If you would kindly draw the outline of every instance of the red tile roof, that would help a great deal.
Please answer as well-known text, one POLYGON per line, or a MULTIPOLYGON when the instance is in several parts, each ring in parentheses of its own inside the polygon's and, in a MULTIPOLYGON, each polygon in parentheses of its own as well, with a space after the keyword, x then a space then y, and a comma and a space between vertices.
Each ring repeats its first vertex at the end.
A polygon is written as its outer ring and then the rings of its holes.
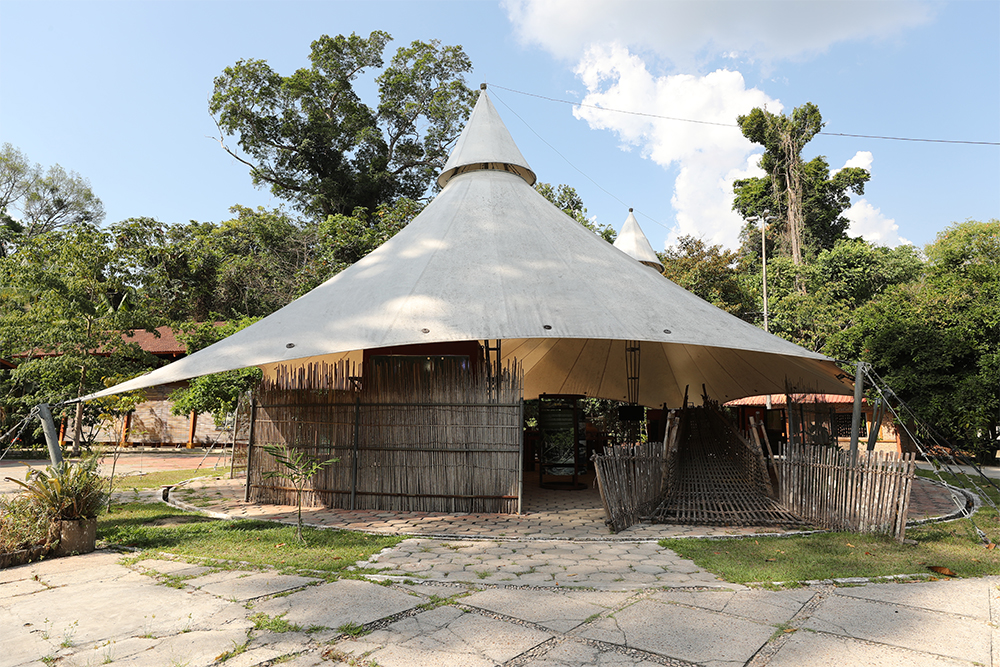
POLYGON ((183 355, 187 353, 186 346, 177 340, 174 330, 167 326, 156 327, 157 336, 145 330, 136 330, 131 334, 122 334, 123 341, 137 343, 143 350, 156 355, 183 355))
MULTIPOLYGON (((853 395, 826 394, 793 394, 792 397, 793 402, 800 403, 814 403, 847 404, 853 403, 853 395)), ((746 406, 762 406, 766 405, 766 395, 761 395, 737 399, 724 404, 731 407, 746 406)), ((771 406, 784 406, 786 399, 785 394, 771 394, 771 406)), ((863 399, 863 403, 867 403, 867 399, 863 399)))

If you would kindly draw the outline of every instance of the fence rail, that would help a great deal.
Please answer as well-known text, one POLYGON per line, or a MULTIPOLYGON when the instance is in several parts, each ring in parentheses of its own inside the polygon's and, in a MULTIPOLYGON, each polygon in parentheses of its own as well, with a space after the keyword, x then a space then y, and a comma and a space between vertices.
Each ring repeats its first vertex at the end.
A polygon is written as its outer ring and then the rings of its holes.
POLYGON ((859 452, 854 462, 849 452, 833 448, 796 444, 788 447, 784 458, 777 461, 780 482, 780 502, 785 508, 812 523, 827 529, 852 532, 889 534, 901 541, 904 536, 910 494, 916 466, 913 453, 901 455, 881 452, 859 452))

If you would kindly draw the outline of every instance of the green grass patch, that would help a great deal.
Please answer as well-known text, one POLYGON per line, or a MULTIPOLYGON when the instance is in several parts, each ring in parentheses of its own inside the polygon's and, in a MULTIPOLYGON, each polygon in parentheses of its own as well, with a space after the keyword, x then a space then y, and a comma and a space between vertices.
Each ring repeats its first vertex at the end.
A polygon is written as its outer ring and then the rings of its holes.
MULTIPOLYGON (((660 544, 732 583, 768 582, 794 582, 835 578, 860 577, 876 578, 894 575, 921 574, 945 578, 928 569, 935 566, 946 567, 960 577, 980 577, 1000 574, 1000 545, 992 550, 985 547, 969 520, 956 520, 944 523, 934 523, 908 528, 906 538, 918 544, 901 544, 889 537, 848 533, 827 533, 810 535, 716 540, 698 539, 661 539, 660 544)), ((1000 516, 988 505, 973 515, 974 523, 993 540, 1000 539, 1000 516)), ((969 487, 966 477, 941 473, 944 481, 958 487, 969 487)), ((981 491, 1000 501, 996 488, 976 479, 981 491)), ((936 478, 931 472, 917 471, 922 476, 936 478)))
POLYGON ((167 485, 173 485, 191 479, 201 477, 209 477, 228 476, 228 470, 222 471, 214 471, 210 468, 171 470, 153 472, 145 474, 116 475, 114 481, 115 491, 127 491, 134 488, 140 490, 157 488, 167 485))
POLYGON ((254 629, 279 633, 292 632, 300 632, 304 630, 302 626, 288 621, 284 618, 285 614, 280 614, 274 617, 262 612, 250 615, 249 620, 254 623, 254 629))
POLYGON ((162 551, 189 557, 218 559, 248 564, 254 567, 274 567, 289 571, 317 571, 338 575, 359 560, 365 560, 383 548, 397 545, 404 538, 396 536, 375 536, 357 532, 304 528, 306 545, 296 543, 295 527, 265 521, 247 520, 225 521, 192 514, 161 503, 129 503, 114 506, 111 513, 99 516, 97 537, 110 543, 147 550, 162 551))

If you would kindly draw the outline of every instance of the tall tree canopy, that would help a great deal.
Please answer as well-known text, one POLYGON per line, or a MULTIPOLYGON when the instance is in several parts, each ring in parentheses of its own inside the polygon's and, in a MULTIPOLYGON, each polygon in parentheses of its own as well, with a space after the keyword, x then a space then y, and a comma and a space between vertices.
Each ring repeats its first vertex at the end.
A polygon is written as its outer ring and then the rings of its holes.
POLYGON ((311 44, 310 65, 286 77, 274 72, 265 60, 240 60, 217 77, 209 106, 221 133, 220 141, 228 153, 248 166, 255 186, 269 185, 275 196, 289 201, 306 214, 320 220, 335 214, 350 215, 358 206, 372 211, 401 197, 422 198, 443 165, 474 104, 475 93, 467 87, 462 76, 473 69, 461 46, 443 46, 437 39, 400 48, 376 80, 380 103, 373 108, 364 103, 354 89, 354 80, 368 70, 383 68, 383 52, 391 37, 387 32, 374 31, 366 38, 355 35, 322 36, 311 44), (238 149, 226 145, 225 136, 237 136, 238 149))
POLYGON ((832 338, 827 351, 842 358, 870 362, 901 399, 907 401, 920 417, 946 435, 954 444, 964 447, 995 445, 1000 425, 1000 220, 985 222, 970 221, 953 225, 939 234, 937 240, 925 249, 929 261, 918 279, 891 286, 849 314, 849 326, 832 338))
POLYGON ((57 164, 44 171, 41 166, 30 162, 25 154, 7 142, 0 149, 0 253, 7 251, 20 238, 31 238, 63 227, 81 223, 100 224, 104 217, 103 203, 94 194, 87 180, 75 172, 68 172, 57 164))
POLYGON ((22 414, 37 403, 54 403, 105 387, 103 378, 118 375, 130 376, 150 367, 155 361, 133 344, 125 344, 122 333, 153 326, 152 315, 137 298, 124 262, 111 243, 108 233, 89 223, 76 223, 65 228, 47 232, 21 241, 14 252, 0 259, 0 357, 14 360, 16 366, 6 377, 0 377, 0 412, 22 414))
POLYGON ((757 296, 756 291, 759 287, 751 276, 740 275, 737 265, 737 256, 735 252, 723 249, 720 245, 709 246, 701 239, 686 235, 678 238, 675 246, 668 246, 663 253, 656 253, 664 266, 663 275, 675 283, 720 308, 749 321, 756 320, 755 304, 757 296))
MULTIPOLYGON (((841 215, 851 205, 849 193, 864 194, 864 185, 870 178, 869 171, 856 167, 843 168, 831 176, 829 165, 821 155, 805 163, 801 154, 804 147, 823 127, 822 117, 816 104, 809 103, 794 109, 790 116, 775 114, 759 108, 737 119, 745 138, 766 148, 759 165, 768 174, 763 177, 737 180, 734 184, 735 197, 733 206, 743 217, 762 216, 766 210, 776 218, 774 231, 780 239, 779 249, 790 258, 796 267, 801 266, 806 255, 814 256, 824 249, 831 249, 838 240, 845 238, 848 220, 841 215)), ((757 250, 747 254, 759 256, 759 242, 751 232, 743 236, 757 250)))

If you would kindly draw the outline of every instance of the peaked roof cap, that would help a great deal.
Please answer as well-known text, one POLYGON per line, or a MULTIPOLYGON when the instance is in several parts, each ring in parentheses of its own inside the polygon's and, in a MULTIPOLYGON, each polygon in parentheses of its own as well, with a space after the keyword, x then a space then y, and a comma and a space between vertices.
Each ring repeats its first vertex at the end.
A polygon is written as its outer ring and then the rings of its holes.
POLYGON ((521 177, 530 185, 534 185, 537 177, 522 155, 486 92, 486 84, 482 83, 478 101, 443 170, 438 179, 439 186, 444 187, 455 175, 480 170, 497 170, 515 173, 521 177))
POLYGON ((662 274, 664 268, 640 227, 630 207, 628 216, 613 245, 643 264, 655 269, 662 274))

